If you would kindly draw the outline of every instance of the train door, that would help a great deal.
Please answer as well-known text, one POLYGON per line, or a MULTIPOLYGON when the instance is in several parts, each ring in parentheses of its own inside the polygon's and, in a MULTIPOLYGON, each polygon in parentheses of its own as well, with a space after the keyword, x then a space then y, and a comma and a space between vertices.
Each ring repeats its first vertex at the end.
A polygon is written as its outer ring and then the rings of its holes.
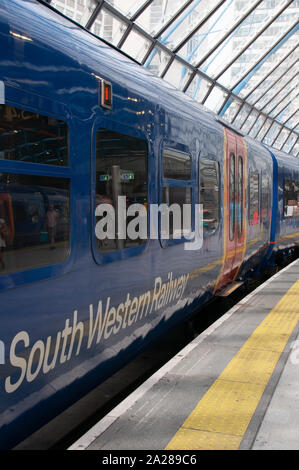
POLYGON ((233 278, 233 271, 235 263, 237 239, 236 238, 236 228, 237 198, 237 182, 238 178, 237 155, 237 147, 236 136, 232 132, 225 130, 227 138, 227 146, 226 157, 227 163, 226 167, 227 175, 227 197, 228 195, 227 206, 228 230, 224 241, 226 244, 226 283, 232 282, 233 278))
POLYGON ((233 279, 236 278, 244 258, 246 246, 247 233, 246 216, 246 186, 245 182, 247 181, 247 159, 246 146, 244 141, 240 136, 236 136, 237 149, 236 160, 236 220, 235 235, 236 249, 233 267, 233 279))
POLYGON ((228 284, 233 282, 238 273, 244 257, 246 242, 246 226, 245 222, 246 214, 246 188, 245 186, 247 169, 246 154, 246 148, 244 140, 239 136, 225 128, 225 144, 224 167, 224 228, 223 232, 224 244, 224 252, 221 272, 215 287, 215 291, 219 291, 228 284))

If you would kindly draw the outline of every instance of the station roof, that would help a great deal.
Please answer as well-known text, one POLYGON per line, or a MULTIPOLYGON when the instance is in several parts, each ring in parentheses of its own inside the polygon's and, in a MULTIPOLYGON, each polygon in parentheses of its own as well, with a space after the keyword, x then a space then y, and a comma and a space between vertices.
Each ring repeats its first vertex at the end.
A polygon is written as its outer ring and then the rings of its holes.
POLYGON ((299 157, 299 100, 298 95, 299 19, 299 0, 202 0, 45 0, 53 7, 97 36, 121 50, 154 74, 163 78, 217 114, 242 132, 268 145, 299 157))

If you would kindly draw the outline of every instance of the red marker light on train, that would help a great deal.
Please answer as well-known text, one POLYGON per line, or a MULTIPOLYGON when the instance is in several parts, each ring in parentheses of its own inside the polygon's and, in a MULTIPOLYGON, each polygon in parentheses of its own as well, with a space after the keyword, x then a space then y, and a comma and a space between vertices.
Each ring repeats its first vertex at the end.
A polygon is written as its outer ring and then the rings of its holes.
POLYGON ((101 106, 108 109, 112 109, 112 84, 109 82, 103 79, 101 81, 101 106))

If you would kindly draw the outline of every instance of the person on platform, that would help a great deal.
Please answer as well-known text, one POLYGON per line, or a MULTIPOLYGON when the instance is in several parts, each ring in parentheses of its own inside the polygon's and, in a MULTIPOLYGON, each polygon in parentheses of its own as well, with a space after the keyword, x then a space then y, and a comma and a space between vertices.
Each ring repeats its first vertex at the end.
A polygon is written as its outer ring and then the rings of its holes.
POLYGON ((53 204, 50 204, 46 216, 46 221, 47 227, 50 243, 50 249, 55 249, 55 241, 57 229, 57 225, 59 216, 57 211, 55 209, 53 204))
POLYGON ((9 232, 7 225, 4 219, 2 218, 0 218, 0 269, 4 270, 5 268, 5 264, 3 260, 3 250, 6 246, 6 242, 8 238, 9 232))

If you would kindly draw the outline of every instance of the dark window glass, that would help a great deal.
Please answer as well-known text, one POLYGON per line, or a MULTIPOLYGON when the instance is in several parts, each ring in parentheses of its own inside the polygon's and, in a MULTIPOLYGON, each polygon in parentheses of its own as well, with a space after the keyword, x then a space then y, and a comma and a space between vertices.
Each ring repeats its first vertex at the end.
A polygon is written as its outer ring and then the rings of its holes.
POLYGON ((244 187, 243 176, 243 160, 241 156, 239 156, 238 159, 238 236, 240 239, 243 233, 243 206, 244 202, 243 191, 244 187))
MULTIPOLYGON (((115 210, 115 237, 111 238, 107 237, 103 239, 96 238, 99 252, 104 253, 140 245, 146 242, 147 234, 142 236, 138 236, 135 240, 128 236, 127 230, 130 223, 140 215, 137 211, 134 215, 127 216, 124 222, 125 227, 118 227, 117 204, 119 195, 125 198, 125 211, 127 211, 132 204, 141 204, 146 214, 147 210, 148 184, 147 155, 147 145, 145 141, 101 128, 97 131, 96 140, 96 207, 103 203, 112 205, 115 210)), ((106 212, 100 217, 96 217, 96 223, 107 218, 106 212)), ((136 228, 136 232, 142 235, 142 231, 137 223, 136 228)), ((102 232, 108 232, 108 224, 103 228, 102 232)))
POLYGON ((261 214, 262 222, 266 224, 269 220, 269 201, 270 193, 269 182, 268 178, 263 175, 262 176, 262 187, 261 208, 261 214))
POLYGON ((284 217, 288 218, 293 217, 299 217, 299 182, 294 180, 289 179, 285 179, 284 182, 284 217))
POLYGON ((219 163, 212 160, 201 158, 200 161, 200 202, 203 206, 203 227, 204 231, 216 230, 219 224, 220 197, 219 184, 219 163))
POLYGON ((0 178, 0 273, 4 274, 62 262, 67 258, 69 251, 69 225, 70 221, 69 210, 69 203, 70 195, 68 179, 42 176, 1 173, 0 178))
POLYGON ((163 174, 164 178, 172 179, 187 180, 191 180, 191 159, 189 155, 184 153, 168 149, 164 149, 163 152, 163 174))
POLYGON ((230 155, 230 162, 229 183, 229 205, 230 203, 229 212, 230 215, 229 220, 229 230, 230 238, 231 242, 234 238, 235 232, 235 156, 232 152, 230 155))
POLYGON ((64 166, 68 165, 68 129, 66 123, 57 119, 2 104, 0 107, 0 159, 64 166))
POLYGON ((256 225, 259 221, 259 174, 256 172, 251 172, 250 174, 249 187, 249 220, 251 225, 256 225))
POLYGON ((167 205, 169 209, 168 214, 170 216, 163 217, 163 221, 161 225, 161 233, 163 240, 168 238, 167 234, 169 233, 169 238, 181 238, 191 232, 191 214, 192 192, 191 188, 183 186, 181 187, 164 185, 162 189, 162 203, 167 205), (184 227, 185 232, 181 232, 184 227), (177 204, 177 207, 173 206, 177 204), (169 227, 168 224, 168 219, 169 221, 169 227), (189 205, 184 207, 184 205, 189 205))

